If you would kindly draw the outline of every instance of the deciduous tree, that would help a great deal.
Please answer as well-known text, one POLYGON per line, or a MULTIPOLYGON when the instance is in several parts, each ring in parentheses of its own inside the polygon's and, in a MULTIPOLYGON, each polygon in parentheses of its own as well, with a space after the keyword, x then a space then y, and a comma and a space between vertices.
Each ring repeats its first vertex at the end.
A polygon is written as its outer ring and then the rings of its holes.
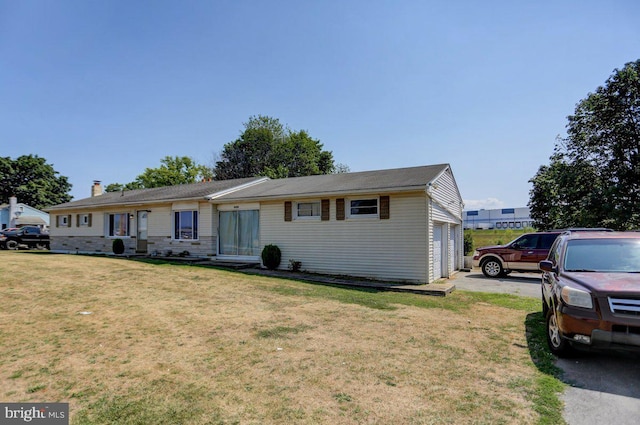
POLYGON ((541 166, 536 174, 530 181, 533 185, 530 196, 531 215, 539 228, 582 226, 591 227, 603 226, 618 229, 640 229, 640 60, 626 64, 621 70, 616 69, 604 84, 577 104, 574 115, 568 117, 566 138, 558 139, 554 153, 550 158, 550 164, 541 166))
POLYGON ((143 173, 138 176, 135 181, 125 184, 113 183, 106 186, 105 190, 108 192, 123 190, 128 190, 159 187, 176 185, 194 183, 203 179, 209 179, 213 178, 212 170, 205 166, 199 164, 191 158, 186 156, 178 157, 173 157, 167 156, 161 160, 162 165, 157 168, 146 168, 143 173))
POLYGON ((68 181, 67 177, 61 175, 43 158, 33 154, 20 156, 14 160, 9 157, 0 157, 0 203, 6 203, 12 195, 17 197, 19 202, 23 203, 35 208, 40 209, 70 201, 72 197, 69 193, 72 186, 68 181))
POLYGON ((293 177, 333 173, 335 168, 332 152, 323 150, 323 146, 320 141, 312 138, 306 130, 294 131, 285 127, 275 118, 259 116, 251 118, 244 124, 245 128, 238 139, 225 145, 216 164, 215 171, 215 179, 222 180, 237 178, 259 176, 267 176, 273 178, 293 177))

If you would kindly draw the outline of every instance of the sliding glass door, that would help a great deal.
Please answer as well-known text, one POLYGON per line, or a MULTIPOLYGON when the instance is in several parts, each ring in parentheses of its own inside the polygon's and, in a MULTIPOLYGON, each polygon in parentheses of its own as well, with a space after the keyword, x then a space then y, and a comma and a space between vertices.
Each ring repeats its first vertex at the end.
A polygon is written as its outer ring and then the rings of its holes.
POLYGON ((219 211, 219 254, 233 256, 256 257, 260 255, 259 248, 259 210, 240 210, 236 211, 219 211))

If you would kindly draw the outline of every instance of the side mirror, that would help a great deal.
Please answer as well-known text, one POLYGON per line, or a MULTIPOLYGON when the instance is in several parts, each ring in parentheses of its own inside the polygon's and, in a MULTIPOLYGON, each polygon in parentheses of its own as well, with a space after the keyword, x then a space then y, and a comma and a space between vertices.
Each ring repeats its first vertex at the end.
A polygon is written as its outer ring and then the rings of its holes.
POLYGON ((539 262, 539 269, 545 272, 556 272, 556 268, 554 266, 553 262, 548 260, 544 260, 539 262))

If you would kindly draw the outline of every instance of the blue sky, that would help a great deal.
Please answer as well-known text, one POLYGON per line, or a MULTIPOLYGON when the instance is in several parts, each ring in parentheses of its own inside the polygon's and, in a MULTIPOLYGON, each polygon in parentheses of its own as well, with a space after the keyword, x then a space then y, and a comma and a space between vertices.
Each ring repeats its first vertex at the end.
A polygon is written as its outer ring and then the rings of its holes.
POLYGON ((165 156, 189 156, 208 166, 224 144, 235 140, 252 114, 273 116, 294 130, 305 129, 334 153, 334 159, 357 171, 450 163, 467 208, 525 207, 529 198, 529 180, 552 153, 556 137, 565 133, 566 117, 573 113, 576 103, 605 82, 615 69, 640 58, 640 3, 635 0, 588 1, 348 1, 194 1, 0 0, 0 155, 15 158, 24 154, 38 154, 71 180, 74 199, 88 197, 93 179, 107 184, 131 182, 148 167, 155 168, 165 156))

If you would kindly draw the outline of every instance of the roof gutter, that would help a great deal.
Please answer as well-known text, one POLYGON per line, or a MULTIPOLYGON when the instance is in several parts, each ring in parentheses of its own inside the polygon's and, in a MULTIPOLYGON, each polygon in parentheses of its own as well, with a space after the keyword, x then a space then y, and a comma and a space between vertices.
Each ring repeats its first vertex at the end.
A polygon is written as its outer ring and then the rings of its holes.
POLYGON ((244 197, 215 198, 215 203, 257 202, 258 201, 285 200, 295 198, 307 198, 330 197, 336 197, 348 195, 379 194, 422 192, 426 191, 423 184, 418 186, 411 186, 387 188, 378 188, 354 190, 352 189, 327 192, 311 192, 293 193, 278 195, 271 195, 244 197))

